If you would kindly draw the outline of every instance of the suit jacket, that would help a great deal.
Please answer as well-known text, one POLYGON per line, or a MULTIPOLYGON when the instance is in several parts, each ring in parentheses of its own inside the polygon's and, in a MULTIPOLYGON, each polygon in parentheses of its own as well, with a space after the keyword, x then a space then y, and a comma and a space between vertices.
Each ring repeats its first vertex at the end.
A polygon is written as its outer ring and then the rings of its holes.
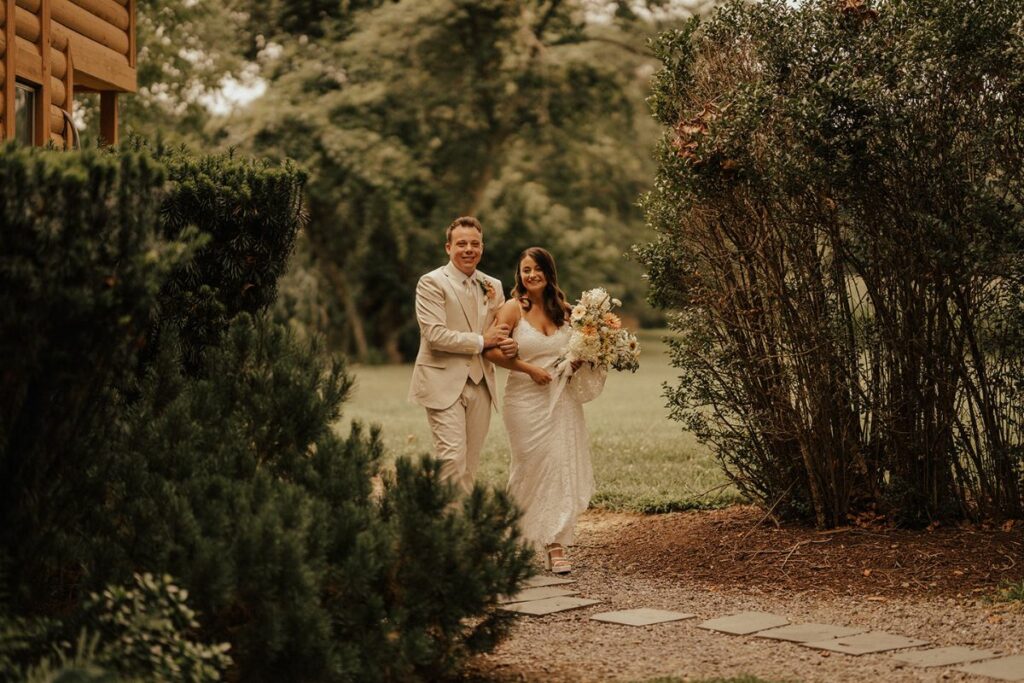
MULTIPOLYGON (((459 397, 468 378, 473 358, 479 354, 479 337, 493 322, 497 310, 505 300, 500 281, 477 270, 473 279, 489 282, 495 291, 495 297, 491 299, 481 292, 475 299, 462 286, 465 276, 450 261, 447 265, 423 275, 417 284, 415 305, 417 321, 420 329, 420 346, 416 359, 408 398, 411 402, 433 409, 449 408, 459 397)), ((494 408, 498 410, 497 393, 493 365, 481 356, 484 377, 494 408)))

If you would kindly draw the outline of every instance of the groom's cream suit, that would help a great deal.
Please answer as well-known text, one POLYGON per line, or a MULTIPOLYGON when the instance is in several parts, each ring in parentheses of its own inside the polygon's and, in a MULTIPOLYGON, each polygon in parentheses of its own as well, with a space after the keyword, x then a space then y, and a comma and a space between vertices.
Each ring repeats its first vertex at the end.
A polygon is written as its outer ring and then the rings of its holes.
POLYGON ((421 339, 410 386, 409 400, 426 408, 434 442, 436 457, 442 461, 442 478, 453 482, 464 492, 471 490, 479 462, 480 451, 489 426, 491 411, 498 407, 493 365, 482 357, 484 332, 493 322, 497 310, 504 300, 500 281, 477 270, 469 277, 450 263, 422 276, 416 288, 416 313, 421 339), (489 296, 484 290, 488 285, 493 294, 489 296))

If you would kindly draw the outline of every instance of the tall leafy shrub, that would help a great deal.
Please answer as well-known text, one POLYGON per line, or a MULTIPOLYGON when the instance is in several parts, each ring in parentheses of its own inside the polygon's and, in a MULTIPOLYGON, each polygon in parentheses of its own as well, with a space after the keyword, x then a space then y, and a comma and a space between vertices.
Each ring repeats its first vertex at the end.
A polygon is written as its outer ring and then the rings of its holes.
POLYGON ((1018 515, 1022 514, 1021 289, 1024 199, 1020 173, 1024 159, 1024 50, 1024 7, 1011 0, 913 2, 812 0, 797 6, 773 0, 726 5, 708 20, 659 37, 657 51, 665 66, 655 79, 652 106, 665 131, 657 188, 644 200, 649 220, 661 236, 642 250, 657 303, 676 312, 673 357, 683 376, 667 393, 675 415, 710 444, 740 488, 777 511, 831 527, 869 506, 883 506, 908 524, 951 515, 1018 515))

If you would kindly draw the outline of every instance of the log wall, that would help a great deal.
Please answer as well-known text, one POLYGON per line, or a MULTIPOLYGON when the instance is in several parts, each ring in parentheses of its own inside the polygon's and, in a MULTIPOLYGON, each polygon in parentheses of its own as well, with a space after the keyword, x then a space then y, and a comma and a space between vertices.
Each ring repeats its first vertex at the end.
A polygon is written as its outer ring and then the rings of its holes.
POLYGON ((0 137, 7 139, 14 136, 14 122, 13 117, 15 92, 14 94, 15 74, 11 55, 15 49, 16 35, 14 22, 7 21, 7 17, 13 15, 15 4, 14 0, 0 0, 0 33, 3 37, 3 47, 0 58, 0 62, 3 66, 3 77, 0 81, 0 99, 3 103, 0 113, 0 137))
POLYGON ((104 105, 101 112, 101 127, 108 142, 116 142, 116 93, 136 90, 135 53, 135 22, 136 0, 0 0, 0 139, 13 136, 14 85, 16 80, 33 86, 36 92, 36 145, 50 142, 71 143, 72 134, 65 122, 73 106, 75 88, 102 93, 104 105))

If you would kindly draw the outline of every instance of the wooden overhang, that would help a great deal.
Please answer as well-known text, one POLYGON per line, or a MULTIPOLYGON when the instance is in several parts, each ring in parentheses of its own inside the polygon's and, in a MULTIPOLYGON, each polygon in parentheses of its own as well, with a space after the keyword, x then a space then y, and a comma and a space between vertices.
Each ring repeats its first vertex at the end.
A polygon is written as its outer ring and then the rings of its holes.
POLYGON ((103 142, 116 144, 118 136, 117 94, 136 91, 136 0, 0 0, 0 139, 10 139, 16 136, 15 100, 18 84, 31 90, 34 96, 34 145, 44 145, 50 142, 62 147, 73 145, 74 133, 70 116, 73 110, 73 94, 77 92, 100 92, 101 113, 100 132, 103 142))

